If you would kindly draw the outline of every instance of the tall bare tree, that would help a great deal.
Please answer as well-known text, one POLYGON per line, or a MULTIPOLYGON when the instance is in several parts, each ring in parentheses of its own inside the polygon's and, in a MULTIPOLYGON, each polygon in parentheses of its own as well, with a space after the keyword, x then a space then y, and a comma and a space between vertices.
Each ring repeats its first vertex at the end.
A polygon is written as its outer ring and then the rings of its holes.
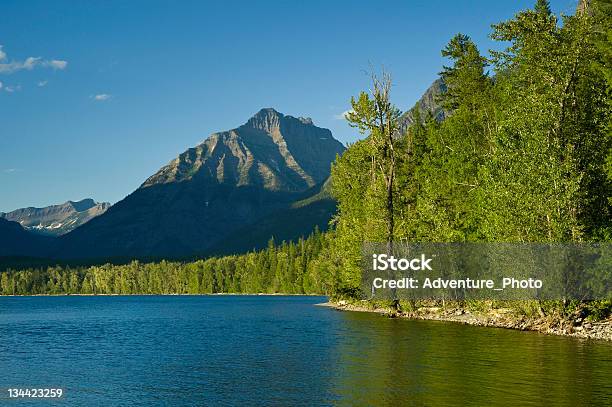
MULTIPOLYGON (((391 76, 383 71, 381 75, 371 74, 372 88, 369 92, 361 92, 358 98, 351 98, 352 109, 347 115, 347 120, 351 126, 359 129, 360 133, 367 135, 370 146, 371 172, 372 188, 380 176, 384 180, 385 194, 384 200, 386 231, 385 237, 387 253, 392 255, 395 224, 394 215, 395 185, 397 166, 397 153, 396 148, 399 118, 402 113, 390 102, 390 95, 392 84, 391 76)), ((394 291, 393 293, 396 307, 399 305, 394 291)))

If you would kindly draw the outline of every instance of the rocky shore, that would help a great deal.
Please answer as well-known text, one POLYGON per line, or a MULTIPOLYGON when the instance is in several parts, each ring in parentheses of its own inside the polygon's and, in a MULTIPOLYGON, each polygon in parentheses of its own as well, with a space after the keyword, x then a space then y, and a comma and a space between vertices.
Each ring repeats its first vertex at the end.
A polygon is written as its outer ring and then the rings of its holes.
POLYGON ((477 326, 493 327, 529 331, 534 331, 546 334, 566 336, 588 339, 612 341, 612 317, 604 321, 594 322, 585 321, 578 319, 570 319, 566 320, 550 317, 541 317, 535 318, 515 315, 513 309, 496 309, 485 312, 477 312, 455 307, 421 307, 409 312, 397 312, 389 308, 375 306, 367 301, 355 302, 339 301, 320 304, 322 306, 327 306, 342 311, 370 312, 377 313, 392 318, 400 318, 445 321, 477 326))

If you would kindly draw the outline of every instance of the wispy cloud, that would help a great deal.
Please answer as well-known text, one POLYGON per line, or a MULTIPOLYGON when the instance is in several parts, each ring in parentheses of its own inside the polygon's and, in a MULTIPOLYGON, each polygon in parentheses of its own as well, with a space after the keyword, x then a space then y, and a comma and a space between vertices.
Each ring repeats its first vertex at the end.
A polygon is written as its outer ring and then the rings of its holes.
POLYGON ((112 98, 112 95, 108 94, 95 94, 97 95, 92 95, 91 98, 96 101, 106 101, 112 98))
POLYGON ((3 173, 10 174, 23 171, 21 170, 23 169, 15 168, 9 168, 2 170, 3 173))
POLYGON ((11 93, 21 90, 21 85, 8 85, 2 82, 0 82, 0 92, 11 93))
POLYGON ((46 61, 45 60, 44 65, 56 70, 63 70, 67 67, 68 63, 67 61, 61 60, 52 60, 50 61, 46 61))
POLYGON ((16 60, 11 60, 9 61, 7 53, 3 50, 3 46, 0 44, 0 74, 11 74, 23 70, 32 70, 37 66, 50 68, 54 70, 63 70, 67 67, 68 63, 67 61, 54 59, 50 60, 46 60, 41 57, 29 57, 22 61, 16 60))
POLYGON ((21 90, 21 85, 6 85, 8 86, 4 86, 3 89, 4 91, 9 93, 13 93, 17 91, 21 90))
POLYGON ((339 120, 346 120, 349 113, 353 111, 354 110, 350 109, 348 110, 343 112, 339 114, 333 115, 334 119, 339 120))
POLYGON ((43 81, 39 81, 37 84, 38 87, 43 87, 47 85, 48 83, 48 81, 46 80, 41 80, 43 81))

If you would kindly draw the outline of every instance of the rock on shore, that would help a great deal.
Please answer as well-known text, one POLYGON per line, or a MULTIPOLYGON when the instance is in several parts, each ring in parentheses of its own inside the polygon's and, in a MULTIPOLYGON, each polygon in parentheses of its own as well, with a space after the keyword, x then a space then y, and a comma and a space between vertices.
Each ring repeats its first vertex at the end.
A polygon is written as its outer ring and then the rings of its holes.
POLYGON ((488 312, 472 312, 463 308, 451 307, 446 308, 438 307, 422 307, 410 312, 399 312, 383 307, 377 307, 365 300, 358 303, 350 303, 345 301, 323 303, 318 305, 327 306, 342 311, 371 312, 395 318, 401 318, 455 322, 470 325, 503 328, 537 332, 554 335, 569 336, 579 338, 612 341, 612 318, 604 321, 596 322, 580 321, 577 325, 576 321, 566 320, 556 320, 550 317, 531 318, 524 316, 515 316, 512 309, 495 309, 488 312))

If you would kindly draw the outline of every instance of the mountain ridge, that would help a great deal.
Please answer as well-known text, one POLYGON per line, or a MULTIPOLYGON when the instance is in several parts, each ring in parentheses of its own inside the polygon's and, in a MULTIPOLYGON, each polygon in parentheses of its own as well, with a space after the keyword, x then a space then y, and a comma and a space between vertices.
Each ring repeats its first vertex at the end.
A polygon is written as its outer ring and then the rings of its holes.
POLYGON ((112 205, 107 202, 97 202, 90 198, 86 198, 78 201, 67 201, 61 204, 51 205, 44 207, 31 207, 21 208, 8 212, 0 212, 0 218, 2 218, 19 223, 25 230, 35 233, 55 236, 59 236, 67 233, 73 230, 77 227, 102 214, 112 205))
POLYGON ((443 94, 447 91, 447 87, 442 78, 438 78, 427 88, 423 94, 415 104, 401 115, 399 119, 398 132, 399 135, 404 135, 410 126, 414 125, 418 113, 421 123, 424 123, 428 117, 432 117, 436 121, 440 122, 446 118, 450 113, 443 108, 440 99, 442 94, 443 94))

